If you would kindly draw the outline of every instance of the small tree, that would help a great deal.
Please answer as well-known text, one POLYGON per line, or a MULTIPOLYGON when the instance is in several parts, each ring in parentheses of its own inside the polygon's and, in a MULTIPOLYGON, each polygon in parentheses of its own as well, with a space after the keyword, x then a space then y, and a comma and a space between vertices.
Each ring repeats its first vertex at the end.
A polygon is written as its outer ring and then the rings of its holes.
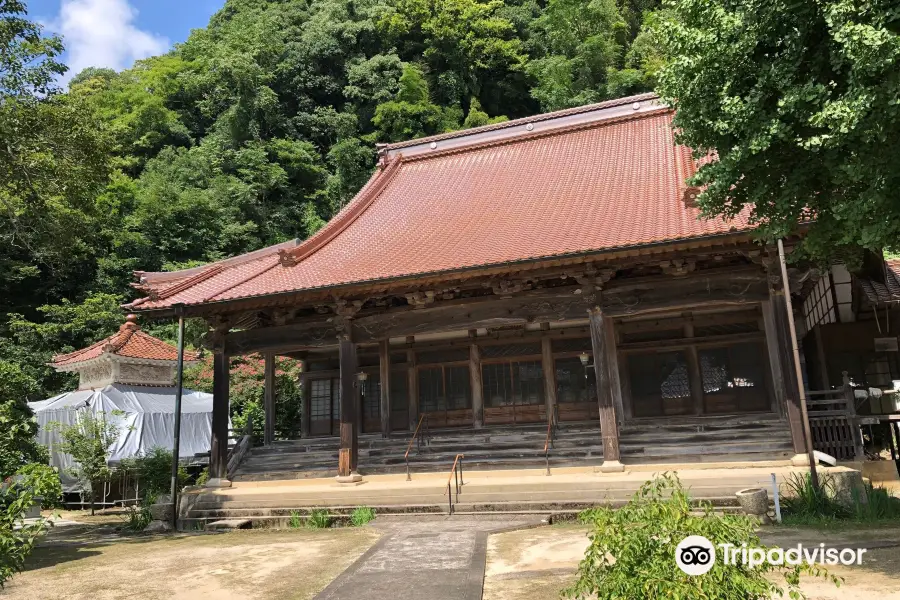
MULTIPOLYGON (((688 575, 677 566, 675 558, 677 545, 689 535, 704 536, 714 545, 729 543, 739 547, 744 543, 752 547, 762 547, 756 532, 757 523, 750 517, 735 515, 715 515, 709 505, 701 507, 703 514, 697 515, 677 476, 665 474, 643 485, 628 504, 620 509, 602 508, 591 509, 582 514, 582 520, 592 525, 590 544, 580 564, 576 583, 563 594, 569 598, 607 600, 626 598, 660 599, 665 598, 703 598, 709 600, 765 600, 782 595, 783 589, 766 576, 779 570, 784 576, 790 598, 804 598, 798 587, 801 572, 827 576, 823 568, 811 566, 778 567, 765 562, 757 567, 739 563, 732 565, 717 561, 708 573, 698 576, 688 575)), ((832 576, 836 584, 840 581, 832 576)))
MULTIPOLYGON (((91 514, 94 514, 97 485, 109 482, 112 472, 108 464, 109 450, 119 437, 119 424, 108 421, 105 415, 96 415, 89 411, 79 411, 75 425, 66 425, 55 422, 48 425, 53 429, 58 430, 62 441, 58 447, 61 451, 72 456, 76 464, 68 470, 70 474, 81 482, 89 491, 91 514)), ((113 411, 111 415, 122 416, 122 411, 113 411)))
POLYGON ((8 479, 0 484, 0 589, 13 574, 22 570, 25 560, 30 553, 38 537, 48 527, 48 521, 43 518, 23 522, 22 517, 42 496, 45 501, 52 501, 60 489, 58 476, 55 470, 45 465, 29 465, 20 470, 16 477, 8 479))

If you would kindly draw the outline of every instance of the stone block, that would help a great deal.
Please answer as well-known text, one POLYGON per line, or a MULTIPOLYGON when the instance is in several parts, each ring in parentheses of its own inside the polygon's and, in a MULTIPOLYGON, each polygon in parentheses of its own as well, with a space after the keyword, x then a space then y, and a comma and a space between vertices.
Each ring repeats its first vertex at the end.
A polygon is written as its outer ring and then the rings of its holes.
POLYGON ((852 507, 856 501, 865 505, 868 501, 866 489, 860 471, 840 471, 829 474, 831 485, 831 490, 834 500, 846 507, 852 507))

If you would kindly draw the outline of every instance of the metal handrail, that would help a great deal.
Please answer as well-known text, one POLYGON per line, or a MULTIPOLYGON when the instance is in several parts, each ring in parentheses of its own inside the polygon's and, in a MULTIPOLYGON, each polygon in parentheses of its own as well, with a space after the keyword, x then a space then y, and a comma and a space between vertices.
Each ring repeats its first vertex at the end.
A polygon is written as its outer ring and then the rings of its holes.
POLYGON ((545 439, 544 451, 546 464, 546 475, 549 476, 551 475, 550 469, 549 458, 549 450, 551 446, 552 439, 554 427, 553 426, 553 418, 548 419, 548 424, 547 431, 545 439))
POLYGON ((413 435, 408 444, 408 446, 404 456, 405 460, 406 466, 407 481, 411 481, 410 469, 409 466, 408 457, 411 450, 413 444, 416 440, 423 422, 426 418, 426 414, 424 412, 420 417, 419 421, 413 435))
POLYGON ((449 514, 452 515, 453 513, 454 498, 451 492, 451 481, 455 478, 455 485, 456 503, 458 503, 460 488, 464 485, 461 459, 465 457, 462 453, 456 455, 452 468, 448 477, 447 486, 447 491, 449 506, 449 514))

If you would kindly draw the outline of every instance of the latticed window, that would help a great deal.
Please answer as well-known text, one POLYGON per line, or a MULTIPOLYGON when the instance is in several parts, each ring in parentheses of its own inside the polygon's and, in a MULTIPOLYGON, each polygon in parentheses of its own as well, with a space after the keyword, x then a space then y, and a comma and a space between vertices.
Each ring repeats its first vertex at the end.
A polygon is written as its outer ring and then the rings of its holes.
POLYGON ((335 433, 337 425, 340 419, 340 397, 339 380, 335 378, 325 378, 323 379, 313 379, 309 381, 310 419, 310 431, 312 435, 329 435, 335 433))
POLYGON ((725 347, 703 348, 698 350, 705 404, 705 411, 712 413, 719 413, 741 411, 756 411, 768 409, 768 402, 763 366, 762 345, 758 343, 742 343, 725 347))
POLYGON ((557 400, 561 403, 579 403, 597 401, 595 370, 593 365, 584 366, 579 358, 560 358, 555 361, 557 392, 557 400))
POLYGON ((373 418, 378 418, 380 415, 380 376, 377 374, 368 374, 366 381, 361 383, 361 390, 363 398, 363 413, 364 417, 373 418))
POLYGON ((693 410, 689 368, 685 351, 678 350, 668 352, 635 354, 628 357, 629 377, 634 416, 643 417, 690 414, 693 410))
POLYGON ((469 370, 467 366, 436 366, 436 367, 419 368, 419 411, 424 412, 432 412, 464 409, 471 408, 471 389, 469 377, 469 370))
POLYGON ((512 361, 508 363, 487 364, 482 366, 483 394, 485 406, 490 407, 498 407, 512 405, 543 404, 544 398, 543 369, 540 361, 512 361))

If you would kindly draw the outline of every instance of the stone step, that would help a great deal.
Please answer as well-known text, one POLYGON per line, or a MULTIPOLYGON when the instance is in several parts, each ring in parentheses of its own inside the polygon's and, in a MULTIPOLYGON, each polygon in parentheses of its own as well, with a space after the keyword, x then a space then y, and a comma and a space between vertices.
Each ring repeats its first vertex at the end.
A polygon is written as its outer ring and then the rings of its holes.
POLYGON ((205 524, 205 529, 210 531, 215 530, 224 530, 247 529, 251 528, 251 519, 243 518, 245 519, 229 519, 212 521, 205 524))

